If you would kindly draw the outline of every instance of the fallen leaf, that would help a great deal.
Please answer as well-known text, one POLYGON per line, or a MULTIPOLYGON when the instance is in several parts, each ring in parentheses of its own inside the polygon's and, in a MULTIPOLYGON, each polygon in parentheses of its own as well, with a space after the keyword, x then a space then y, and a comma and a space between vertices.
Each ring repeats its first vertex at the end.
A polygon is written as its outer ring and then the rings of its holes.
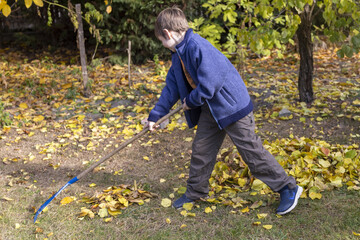
POLYGON ((34 123, 35 122, 40 122, 44 120, 44 116, 40 115, 39 115, 33 118, 34 123))
POLYGON ((260 219, 267 217, 269 215, 266 213, 259 213, 261 214, 257 214, 257 217, 260 219))
POLYGON ((190 211, 193 207, 193 203, 187 203, 183 204, 183 209, 190 211))
POLYGON ((272 229, 273 226, 271 225, 263 225, 262 227, 268 230, 272 229))
POLYGON ((210 207, 206 207, 204 211, 206 213, 210 213, 214 211, 210 208, 210 207))
POLYGON ((171 200, 167 198, 163 198, 161 202, 161 205, 166 208, 170 207, 171 205, 171 200))
POLYGON ((60 201, 61 206, 62 205, 65 205, 70 203, 74 201, 76 199, 73 197, 66 197, 64 198, 60 201))
POLYGON ((250 211, 249 207, 245 207, 247 208, 243 208, 241 211, 242 213, 246 213, 250 211))

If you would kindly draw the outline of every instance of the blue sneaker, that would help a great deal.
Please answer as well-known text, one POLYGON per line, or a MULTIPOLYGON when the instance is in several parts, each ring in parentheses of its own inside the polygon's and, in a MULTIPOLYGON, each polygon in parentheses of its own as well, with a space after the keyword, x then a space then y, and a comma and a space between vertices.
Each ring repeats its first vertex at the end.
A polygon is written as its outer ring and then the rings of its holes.
POLYGON ((180 198, 175 201, 172 206, 176 209, 181 209, 185 203, 191 203, 195 201, 191 199, 190 199, 187 197, 186 196, 184 193, 180 198))
POLYGON ((290 212, 290 211, 294 209, 298 202, 298 200, 301 195, 303 191, 303 188, 300 186, 296 186, 296 188, 290 190, 288 186, 286 186, 279 191, 280 195, 280 203, 278 209, 277 207, 276 213, 280 215, 283 215, 290 212))

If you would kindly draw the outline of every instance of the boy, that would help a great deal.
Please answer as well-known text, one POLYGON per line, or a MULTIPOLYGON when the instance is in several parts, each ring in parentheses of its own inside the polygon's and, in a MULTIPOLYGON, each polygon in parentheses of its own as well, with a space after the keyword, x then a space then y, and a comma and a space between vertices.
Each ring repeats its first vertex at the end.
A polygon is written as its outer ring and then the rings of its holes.
POLYGON ((192 152, 189 176, 186 193, 173 203, 173 207, 177 209, 182 208, 183 204, 196 201, 207 196, 209 179, 216 161, 217 154, 227 133, 237 148, 242 158, 247 164, 253 176, 259 179, 269 186, 274 191, 280 193, 280 204, 276 211, 280 215, 288 213, 296 206, 303 189, 297 185, 295 179, 287 175, 284 170, 270 153, 264 148, 260 139, 254 132, 255 126, 253 112, 253 105, 243 80, 235 68, 226 57, 205 39, 194 33, 189 27, 184 13, 176 6, 162 11, 157 18, 155 25, 155 34, 165 47, 172 51, 172 64, 166 78, 166 84, 157 103, 150 113, 148 119, 148 126, 152 132, 155 128, 155 122, 168 113, 174 104, 181 98, 183 104, 183 108, 188 125, 191 128, 198 124, 196 135, 192 147, 192 152))

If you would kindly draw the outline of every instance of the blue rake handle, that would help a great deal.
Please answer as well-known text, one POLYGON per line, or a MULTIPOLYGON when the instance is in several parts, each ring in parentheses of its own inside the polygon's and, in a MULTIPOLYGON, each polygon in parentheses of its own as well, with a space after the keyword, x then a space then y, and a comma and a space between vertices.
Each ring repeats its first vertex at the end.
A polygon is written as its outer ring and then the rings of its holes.
MULTIPOLYGON (((35 214, 34 219, 34 223, 35 223, 38 216, 43 210, 46 206, 48 206, 53 199, 63 190, 68 186, 76 182, 99 165, 104 162, 131 143, 141 137, 146 133, 148 132, 149 128, 150 127, 145 127, 143 130, 133 137, 124 142, 117 148, 107 155, 102 158, 98 161, 92 164, 89 168, 85 170, 65 184, 60 190, 53 195, 39 208, 35 214)), ((159 119, 155 124, 156 125, 160 125, 160 124, 171 116, 178 112, 182 109, 182 108, 181 104, 177 109, 173 110, 166 115, 159 119)))
POLYGON ((34 217, 34 223, 35 223, 38 216, 49 203, 63 190, 68 186, 72 184, 73 183, 74 183, 79 180, 77 177, 75 177, 68 182, 57 192, 53 195, 42 205, 41 206, 37 211, 34 217))

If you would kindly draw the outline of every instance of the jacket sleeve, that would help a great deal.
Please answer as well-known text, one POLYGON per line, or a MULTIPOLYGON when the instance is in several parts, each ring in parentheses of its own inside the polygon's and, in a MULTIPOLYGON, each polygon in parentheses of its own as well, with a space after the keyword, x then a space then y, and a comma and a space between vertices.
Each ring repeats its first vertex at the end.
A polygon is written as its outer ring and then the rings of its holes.
POLYGON ((179 93, 174 74, 173 67, 170 67, 170 68, 166 77, 166 84, 162 91, 161 95, 158 101, 155 106, 151 111, 149 115, 148 120, 149 121, 155 122, 168 113, 173 106, 179 99, 179 93))
POLYGON ((226 78, 228 66, 224 55, 209 43, 209 46, 205 48, 203 47, 201 48, 196 42, 192 42, 187 51, 190 55, 189 60, 192 66, 195 66, 198 83, 196 88, 186 97, 186 104, 191 108, 195 108, 203 105, 205 101, 211 99, 222 87, 226 78))

